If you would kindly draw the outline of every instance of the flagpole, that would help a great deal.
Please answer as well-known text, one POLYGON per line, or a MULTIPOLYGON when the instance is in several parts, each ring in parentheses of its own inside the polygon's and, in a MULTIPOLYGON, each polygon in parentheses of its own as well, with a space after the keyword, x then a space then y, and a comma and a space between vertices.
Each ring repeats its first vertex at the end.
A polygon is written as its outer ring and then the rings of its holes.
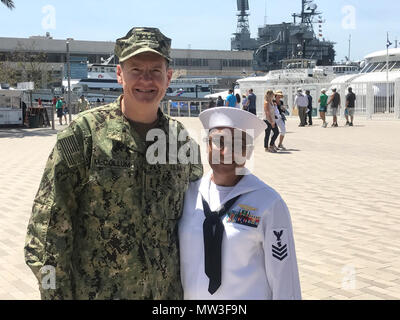
POLYGON ((389 37, 389 33, 387 33, 387 49, 386 66, 386 108, 385 113, 388 112, 389 112, 389 43, 390 45, 389 37))
POLYGON ((350 57, 351 53, 351 33, 349 36, 349 44, 348 55, 348 59, 350 63, 351 61, 351 55, 350 57))

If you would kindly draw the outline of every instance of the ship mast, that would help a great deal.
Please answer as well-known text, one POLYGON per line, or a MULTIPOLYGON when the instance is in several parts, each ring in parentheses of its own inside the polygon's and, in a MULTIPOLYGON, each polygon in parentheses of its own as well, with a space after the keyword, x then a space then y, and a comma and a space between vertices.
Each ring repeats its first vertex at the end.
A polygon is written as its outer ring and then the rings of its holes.
POLYGON ((231 46, 233 50, 250 50, 255 47, 257 42, 255 39, 251 39, 249 21, 249 0, 237 0, 237 12, 238 10, 237 17, 238 15, 237 29, 233 39, 231 39, 231 46))
POLYGON ((321 14, 321 12, 317 12, 317 5, 311 0, 302 0, 302 7, 300 15, 296 13, 292 14, 292 15, 294 19, 294 24, 296 24, 296 18, 300 18, 301 24, 305 24, 312 28, 313 20, 314 17, 320 14, 321 14))
POLYGON ((248 0, 238 0, 237 3, 238 15, 237 13, 238 19, 237 30, 237 34, 250 34, 249 25, 249 18, 248 20, 249 12, 248 14, 249 7, 248 0))

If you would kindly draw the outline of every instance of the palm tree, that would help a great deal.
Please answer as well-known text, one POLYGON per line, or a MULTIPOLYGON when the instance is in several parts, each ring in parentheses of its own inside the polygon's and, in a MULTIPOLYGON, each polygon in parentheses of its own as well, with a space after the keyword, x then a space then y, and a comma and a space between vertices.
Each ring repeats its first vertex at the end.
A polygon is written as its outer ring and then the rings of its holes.
POLYGON ((0 0, 0 1, 10 9, 16 8, 15 7, 13 0, 0 0))

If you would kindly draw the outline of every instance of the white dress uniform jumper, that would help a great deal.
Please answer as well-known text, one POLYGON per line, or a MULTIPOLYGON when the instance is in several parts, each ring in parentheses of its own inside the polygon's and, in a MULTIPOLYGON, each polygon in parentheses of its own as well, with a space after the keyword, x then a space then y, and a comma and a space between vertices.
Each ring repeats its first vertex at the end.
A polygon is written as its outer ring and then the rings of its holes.
POLYGON ((239 196, 228 212, 221 219, 224 229, 222 237, 221 260, 221 284, 214 294, 209 293, 210 280, 205 271, 205 255, 203 233, 203 225, 205 220, 202 199, 208 202, 210 197, 209 192, 211 181, 211 172, 206 177, 190 185, 185 197, 184 211, 179 226, 180 255, 181 259, 181 276, 185 299, 228 300, 240 300, 301 299, 301 294, 298 270, 291 221, 287 206, 278 193, 264 183, 252 174, 245 175, 226 198, 226 202, 239 196))
MULTIPOLYGON (((185 195, 184 209, 179 225, 179 234, 181 277, 185 299, 212 300, 240 300, 301 299, 301 292, 291 220, 288 208, 279 194, 244 168, 244 175, 236 185, 231 187, 216 186, 211 180, 212 172, 198 181, 191 183, 185 195)), ((230 108, 213 108, 203 112, 199 117, 205 129, 221 127, 235 128, 244 131, 252 128, 255 140, 265 129, 265 123, 249 112, 230 108)))

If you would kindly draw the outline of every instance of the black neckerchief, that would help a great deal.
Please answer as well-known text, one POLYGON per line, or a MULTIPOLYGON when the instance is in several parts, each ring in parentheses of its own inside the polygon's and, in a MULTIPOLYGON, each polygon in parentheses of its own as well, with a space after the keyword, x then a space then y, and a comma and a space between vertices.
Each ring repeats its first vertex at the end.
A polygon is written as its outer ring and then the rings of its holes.
POLYGON ((231 208, 240 196, 239 195, 224 204, 220 209, 214 212, 211 211, 207 202, 206 202, 202 196, 203 210, 206 218, 203 224, 204 250, 205 266, 205 272, 209 279, 210 279, 208 291, 213 294, 217 291, 221 284, 221 254, 224 226, 221 219, 231 208))

